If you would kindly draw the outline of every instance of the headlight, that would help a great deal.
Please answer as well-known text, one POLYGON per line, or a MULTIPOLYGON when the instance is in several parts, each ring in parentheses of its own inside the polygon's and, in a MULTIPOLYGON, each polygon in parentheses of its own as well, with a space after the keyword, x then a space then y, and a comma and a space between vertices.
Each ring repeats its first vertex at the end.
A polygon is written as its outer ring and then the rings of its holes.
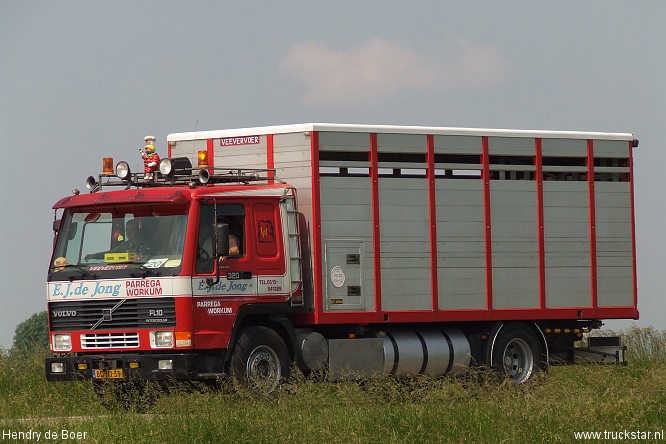
POLYGON ((160 161, 159 168, 161 175, 165 176, 169 176, 174 172, 173 169, 173 163, 170 158, 165 158, 160 161))
POLYGON ((155 331, 151 333, 151 348, 173 348, 173 331, 155 331))
POLYGON ((68 351, 72 349, 71 336, 70 334, 53 334, 53 347, 54 351, 68 351))
POLYGON ((173 370, 173 361, 172 359, 169 359, 165 360, 158 360, 158 370, 173 370))
POLYGON ((51 373, 65 373, 65 364, 62 362, 53 362, 51 363, 51 367, 50 369, 51 373))
POLYGON ((129 180, 131 177, 131 173, 129 165, 126 161, 120 161, 116 166, 116 176, 120 178, 122 180, 129 180))
POLYGON ((192 173, 192 165, 190 159, 186 157, 177 157, 173 158, 165 158, 160 161, 159 168, 160 174, 164 177, 173 178, 177 176, 180 177, 189 177, 192 173))

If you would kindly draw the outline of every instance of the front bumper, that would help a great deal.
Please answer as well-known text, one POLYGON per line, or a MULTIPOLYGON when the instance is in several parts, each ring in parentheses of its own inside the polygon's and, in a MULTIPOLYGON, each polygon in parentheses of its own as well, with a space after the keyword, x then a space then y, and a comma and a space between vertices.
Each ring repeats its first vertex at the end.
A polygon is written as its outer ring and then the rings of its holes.
POLYGON ((195 353, 184 353, 182 354, 149 354, 145 355, 133 354, 85 355, 80 356, 46 357, 45 362, 45 374, 47 381, 98 380, 118 380, 116 379, 99 379, 99 373, 94 370, 105 370, 107 375, 122 373, 122 380, 153 380, 157 381, 178 380, 198 380, 213 379, 224 376, 222 369, 223 357, 218 361, 220 368, 202 368, 201 362, 211 361, 203 358, 195 353), (159 365, 160 361, 169 363, 166 369, 160 369, 159 365), (107 372, 111 369, 115 372, 107 372), (119 368, 123 372, 118 372, 119 368))

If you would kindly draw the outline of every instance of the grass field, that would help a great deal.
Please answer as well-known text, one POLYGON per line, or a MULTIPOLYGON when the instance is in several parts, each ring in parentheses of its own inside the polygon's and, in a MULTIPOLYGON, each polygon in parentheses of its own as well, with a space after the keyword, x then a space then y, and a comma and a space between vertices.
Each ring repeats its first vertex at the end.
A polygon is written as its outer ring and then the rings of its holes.
MULTIPOLYGON (((43 351, 23 357, 10 351, 0 355, 0 442, 36 442, 37 432, 41 442, 156 443, 328 443, 517 442, 574 442, 574 432, 659 432, 666 429, 666 333, 648 329, 632 329, 622 333, 629 348, 629 366, 601 366, 551 367, 548 375, 523 386, 498 382, 479 373, 463 380, 418 378, 399 381, 388 379, 363 384, 319 382, 296 377, 270 398, 259 398, 241 390, 171 394, 162 398, 149 414, 138 414, 116 411, 110 413, 100 406, 89 383, 46 383, 43 374, 43 351), (62 430, 68 430, 67 439, 62 438, 62 430)), ((644 442, 666 442, 663 438, 644 442)))

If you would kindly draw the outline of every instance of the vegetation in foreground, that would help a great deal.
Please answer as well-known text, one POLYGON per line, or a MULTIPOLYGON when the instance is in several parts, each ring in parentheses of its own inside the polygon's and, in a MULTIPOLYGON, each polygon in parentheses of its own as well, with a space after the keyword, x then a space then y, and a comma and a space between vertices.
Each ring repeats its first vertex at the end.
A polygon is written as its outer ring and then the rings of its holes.
MULTIPOLYGON (((62 429, 81 435, 67 435, 67 442, 207 443, 212 442, 254 443, 262 442, 318 443, 323 442, 381 443, 462 442, 572 442, 577 431, 661 431, 666 429, 666 332, 636 328, 624 333, 630 366, 601 366, 552 367, 548 376, 522 386, 499 382, 478 373, 464 379, 443 379, 417 378, 399 381, 387 379, 363 383, 330 383, 296 377, 272 397, 257 397, 240 389, 223 391, 177 392, 162 398, 149 414, 136 414, 119 411, 110 412, 101 407, 89 383, 47 384, 43 375, 43 350, 27 354, 13 350, 0 356, 0 432, 40 432, 44 443, 45 432, 57 432, 62 442, 62 429)), ((3 441, 12 442, 7 434, 3 441)))

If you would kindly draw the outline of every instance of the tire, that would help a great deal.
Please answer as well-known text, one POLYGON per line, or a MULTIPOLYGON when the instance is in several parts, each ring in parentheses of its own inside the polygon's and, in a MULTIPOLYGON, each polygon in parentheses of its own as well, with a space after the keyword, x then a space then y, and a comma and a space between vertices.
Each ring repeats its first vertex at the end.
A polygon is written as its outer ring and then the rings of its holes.
POLYGON ((502 379, 510 379, 519 384, 524 383, 534 378, 538 373, 546 370, 545 353, 544 346, 532 328, 522 323, 511 323, 503 326, 499 331, 494 342, 489 350, 486 363, 497 372, 502 379))
POLYGON ((230 364, 232 376, 253 391, 263 395, 276 391, 281 383, 289 378, 291 365, 291 361, 288 349, 282 338, 272 329, 262 326, 253 326, 244 330, 240 336, 233 351, 230 364))

